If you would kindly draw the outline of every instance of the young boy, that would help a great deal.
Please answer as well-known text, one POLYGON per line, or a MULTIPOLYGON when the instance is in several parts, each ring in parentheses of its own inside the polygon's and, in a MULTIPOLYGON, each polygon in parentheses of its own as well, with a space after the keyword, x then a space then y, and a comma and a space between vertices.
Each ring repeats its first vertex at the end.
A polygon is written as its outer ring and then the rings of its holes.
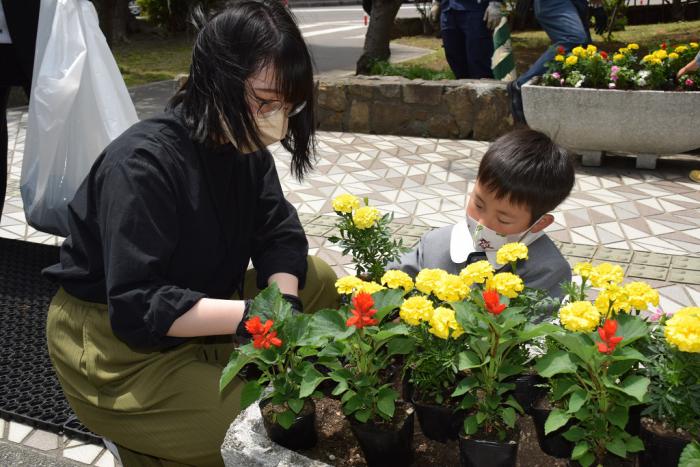
POLYGON ((475 186, 467 201, 466 218, 458 224, 437 229, 425 234, 416 248, 402 255, 398 262, 387 265, 387 269, 400 269, 414 277, 423 268, 439 268, 455 275, 471 262, 486 259, 500 272, 509 271, 511 267, 496 264, 496 252, 503 244, 520 241, 529 247, 529 259, 518 264, 517 273, 528 287, 547 290, 552 297, 562 297, 560 283, 571 281, 571 268, 549 237, 542 231, 555 220, 549 212, 556 208, 569 194, 574 184, 574 169, 569 154, 542 133, 528 129, 511 131, 492 143, 481 161, 475 186))

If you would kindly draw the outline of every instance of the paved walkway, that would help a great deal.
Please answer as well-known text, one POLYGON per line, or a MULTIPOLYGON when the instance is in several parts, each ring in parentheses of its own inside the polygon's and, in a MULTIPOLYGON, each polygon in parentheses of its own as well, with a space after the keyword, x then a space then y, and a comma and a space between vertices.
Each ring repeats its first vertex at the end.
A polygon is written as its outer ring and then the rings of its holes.
MULTIPOLYGON (((687 180, 687 173, 692 164, 682 160, 660 161, 658 170, 651 171, 635 170, 632 158, 608 158, 601 168, 577 167, 576 185, 571 195, 554 213, 556 221, 547 231, 572 262, 588 259, 621 263, 629 277, 647 279, 661 294, 661 306, 669 312, 693 304, 700 306, 700 186, 687 180)), ((381 210, 395 213, 394 233, 412 245, 428 229, 455 223, 463 217, 466 195, 475 178, 480 159, 487 147, 487 142, 461 141, 325 132, 320 134, 316 171, 302 183, 295 182, 289 171, 289 155, 278 145, 271 147, 286 196, 298 209, 310 241, 311 253, 328 261, 339 274, 352 273, 351 261, 326 239, 332 234, 335 220, 330 204, 332 197, 347 192, 364 197, 381 210)), ((114 466, 114 459, 100 446, 85 444, 18 424, 0 421, 0 462, 4 450, 24 449, 28 456, 38 453, 93 465, 114 466)), ((9 113, 10 154, 10 178, 4 213, 0 222, 0 236, 58 245, 61 239, 39 232, 26 225, 18 188, 26 126, 26 109, 15 109, 9 113)), ((159 109, 172 84, 166 83, 133 91, 140 116, 152 114, 159 109)))

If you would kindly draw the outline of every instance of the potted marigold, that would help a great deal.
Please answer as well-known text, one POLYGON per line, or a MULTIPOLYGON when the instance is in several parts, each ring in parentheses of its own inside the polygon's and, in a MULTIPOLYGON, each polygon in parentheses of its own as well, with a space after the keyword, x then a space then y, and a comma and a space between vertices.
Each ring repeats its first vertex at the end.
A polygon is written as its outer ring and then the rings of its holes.
POLYGON ((523 86, 523 103, 525 116, 530 127, 548 134, 558 143, 583 155, 585 165, 599 165, 603 151, 608 151, 637 154, 637 166, 641 168, 654 168, 657 155, 682 153, 700 147, 700 134, 694 130, 694 123, 700 116, 700 76, 696 73, 676 79, 676 74, 683 65, 691 60, 700 49, 697 42, 674 45, 664 43, 648 54, 642 56, 638 44, 630 44, 614 52, 599 51, 595 46, 577 47, 567 53, 563 48, 548 65, 549 71, 538 81, 533 81, 523 86))
POLYGON ((265 428, 271 440, 290 449, 309 449, 317 443, 315 424, 315 405, 312 398, 316 385, 322 381, 321 375, 308 358, 316 353, 311 339, 305 338, 312 316, 292 312, 291 306, 283 298, 276 285, 272 284, 257 295, 251 306, 249 317, 245 325, 251 336, 251 342, 236 348, 222 374, 219 387, 223 390, 247 364, 257 368, 260 376, 247 382, 241 393, 241 411, 260 398, 259 403, 265 428))
POLYGON ((407 337, 408 331, 406 325, 386 321, 385 317, 401 303, 402 291, 386 289, 371 294, 365 291, 357 291, 342 282, 339 290, 347 291, 351 297, 351 303, 336 310, 322 310, 313 315, 310 325, 310 334, 316 338, 324 339, 327 343, 318 356, 326 359, 324 363, 331 371, 322 379, 329 379, 337 383, 332 395, 340 398, 342 409, 363 452, 369 466, 408 465, 412 456, 412 447, 414 420, 412 406, 400 400, 399 393, 393 386, 395 372, 391 370, 395 357, 410 353, 413 349, 413 341, 407 337), (332 357, 336 359, 335 363, 329 362, 332 357))
POLYGON ((683 450, 692 440, 700 438, 700 355, 700 307, 687 307, 678 311, 669 318, 663 313, 652 314, 652 319, 660 319, 654 330, 648 349, 649 362, 644 366, 651 381, 650 394, 648 406, 644 413, 640 435, 645 444, 645 450, 640 456, 640 466, 677 466, 683 450))
POLYGON ((648 336, 648 325, 638 314, 654 304, 658 304, 658 294, 645 283, 633 282, 622 286, 623 272, 621 268, 607 263, 594 267, 587 262, 575 266, 574 271, 582 277, 581 285, 571 283, 567 289, 570 300, 559 311, 560 331, 549 336, 551 342, 546 353, 535 366, 540 375, 548 379, 551 390, 549 396, 550 412, 541 430, 546 437, 558 434, 572 443, 571 460, 586 467, 595 463, 604 465, 621 464, 644 449, 642 442, 635 433, 634 423, 630 423, 630 409, 646 402, 650 380, 641 373, 640 364, 649 361, 636 347, 648 336), (594 304, 585 299, 591 286, 601 289, 594 304))

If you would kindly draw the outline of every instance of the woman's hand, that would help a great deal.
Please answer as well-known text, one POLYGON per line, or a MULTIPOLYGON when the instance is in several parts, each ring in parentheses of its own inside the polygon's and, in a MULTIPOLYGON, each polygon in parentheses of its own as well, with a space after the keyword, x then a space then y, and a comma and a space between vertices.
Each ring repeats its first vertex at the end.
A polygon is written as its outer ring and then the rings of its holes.
POLYGON ((194 306, 174 321, 167 333, 171 337, 194 337, 235 334, 244 316, 245 300, 231 300, 203 298, 194 306))
POLYGON ((677 77, 680 78, 681 76, 690 72, 696 71, 700 66, 698 63, 698 59, 697 57, 694 59, 686 65, 678 72, 677 77))

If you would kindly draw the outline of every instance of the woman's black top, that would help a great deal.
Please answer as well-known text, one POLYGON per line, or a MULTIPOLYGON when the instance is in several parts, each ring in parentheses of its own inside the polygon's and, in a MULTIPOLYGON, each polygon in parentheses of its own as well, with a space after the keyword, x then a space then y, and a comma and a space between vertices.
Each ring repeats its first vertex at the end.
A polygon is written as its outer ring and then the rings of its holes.
POLYGON ((61 247, 59 263, 44 270, 44 274, 59 283, 71 295, 87 301, 107 304, 114 334, 134 349, 155 350, 176 346, 188 339, 165 336, 173 322, 204 297, 229 298, 242 289, 244 274, 251 259, 257 271, 258 288, 264 288, 271 274, 285 272, 298 276, 302 288, 306 277, 308 243, 295 209, 284 197, 272 156, 267 150, 241 155, 230 144, 213 149, 191 140, 180 118, 173 112, 137 123, 110 144, 99 157, 69 205, 70 234, 61 247))

